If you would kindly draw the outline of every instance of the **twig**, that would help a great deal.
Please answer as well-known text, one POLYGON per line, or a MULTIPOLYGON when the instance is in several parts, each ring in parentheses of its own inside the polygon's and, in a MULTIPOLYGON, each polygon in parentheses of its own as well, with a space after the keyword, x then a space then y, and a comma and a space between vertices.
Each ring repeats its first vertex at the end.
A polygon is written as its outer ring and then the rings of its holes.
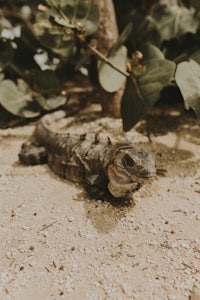
POLYGON ((190 268, 190 269, 195 271, 196 273, 194 274, 199 273, 200 270, 194 266, 188 264, 184 262, 182 262, 182 266, 183 265, 188 268, 190 268))
POLYGON ((42 231, 52 226, 56 223, 58 222, 56 220, 51 223, 47 225, 45 225, 39 230, 42 231))
POLYGON ((50 273, 50 270, 45 266, 46 271, 49 273, 50 273))
POLYGON ((140 89, 136 80, 134 76, 132 74, 131 78, 136 90, 136 92, 139 97, 142 102, 143 100, 143 99, 142 95, 140 91, 140 89))

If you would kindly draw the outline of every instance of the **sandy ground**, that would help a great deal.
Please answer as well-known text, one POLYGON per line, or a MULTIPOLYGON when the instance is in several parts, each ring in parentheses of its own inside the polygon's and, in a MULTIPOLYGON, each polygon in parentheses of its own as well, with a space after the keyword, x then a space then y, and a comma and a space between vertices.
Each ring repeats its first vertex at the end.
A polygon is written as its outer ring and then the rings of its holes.
MULTIPOLYGON (((133 195, 135 203, 127 207, 115 207, 107 203, 89 199, 82 191, 82 187, 57 177, 50 170, 47 165, 28 167, 20 165, 17 157, 21 144, 34 129, 34 124, 12 129, 0 130, 0 299, 4 300, 103 299, 176 300, 200 299, 199 289, 200 285, 200 139, 199 122, 189 114, 178 110, 157 108, 134 129, 126 134, 134 143, 153 152, 159 168, 166 169, 164 176, 160 176, 150 185, 145 186, 133 195), (146 136, 150 134, 151 142, 146 136)), ((118 134, 121 129, 121 121, 108 118, 91 122, 82 126, 83 131, 103 129, 118 134)))

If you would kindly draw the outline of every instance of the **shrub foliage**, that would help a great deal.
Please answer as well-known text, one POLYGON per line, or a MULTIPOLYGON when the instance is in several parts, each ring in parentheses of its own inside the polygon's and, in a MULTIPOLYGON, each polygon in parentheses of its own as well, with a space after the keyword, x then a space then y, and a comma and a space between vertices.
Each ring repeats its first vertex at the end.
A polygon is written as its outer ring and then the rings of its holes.
POLYGON ((170 92, 171 86, 175 87, 180 90, 186 109, 192 108, 200 118, 200 9, 199 0, 141 0, 114 0, 115 9, 120 35, 118 39, 106 56, 98 51, 98 45, 94 34, 99 29, 100 11, 99 6, 84 0, 52 0, 34 1, 12 0, 0 1, 0 126, 4 126, 8 119, 12 115, 22 118, 34 118, 44 112, 58 108, 66 103, 67 93, 63 93, 65 81, 81 70, 89 80, 95 71, 99 82, 90 81, 98 87, 99 83, 107 93, 112 93, 118 90, 125 77, 127 77, 126 86, 121 101, 121 113, 124 130, 128 130, 134 126, 149 109, 158 101, 163 90, 170 92))

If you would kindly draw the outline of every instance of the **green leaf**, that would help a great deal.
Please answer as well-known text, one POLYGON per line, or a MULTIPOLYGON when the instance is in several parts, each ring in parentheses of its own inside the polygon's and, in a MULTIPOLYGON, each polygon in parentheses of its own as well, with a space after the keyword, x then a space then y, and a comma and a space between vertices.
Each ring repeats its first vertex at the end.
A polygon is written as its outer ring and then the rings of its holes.
POLYGON ((9 112, 14 115, 22 117, 31 118, 38 116, 40 113, 40 108, 37 103, 33 100, 31 92, 28 86, 22 81, 21 80, 17 86, 13 81, 9 80, 4 80, 0 82, 0 104, 9 112))
POLYGON ((173 1, 175 0, 169 1, 161 0, 157 6, 155 7, 153 16, 157 22, 157 25, 161 35, 163 41, 164 40, 168 40, 172 38, 180 36, 188 32, 195 33, 196 33, 197 30, 199 25, 199 18, 197 14, 195 14, 195 10, 192 7, 189 9, 182 5, 178 5, 178 1, 173 1))
MULTIPOLYGON (((83 25, 85 33, 85 36, 88 36, 94 34, 97 30, 99 26, 100 15, 100 11, 99 6, 94 4, 90 4, 86 2, 83 6, 87 7, 86 14, 81 17, 80 18, 77 14, 77 20, 81 20, 80 21, 83 25)), ((79 10, 77 13, 78 14, 79 10)))
POLYGON ((188 109, 192 108, 195 112, 198 118, 200 118, 200 65, 196 62, 192 60, 188 62, 183 62, 178 65, 177 68, 175 75, 175 78, 178 86, 184 99, 184 101, 186 109, 188 109))
POLYGON ((120 35, 115 43, 112 47, 109 52, 109 56, 113 56, 118 49, 124 44, 131 33, 133 28, 133 24, 131 22, 129 23, 128 24, 120 35))
MULTIPOLYGON (((121 74, 103 61, 99 62, 98 67, 99 81, 103 89, 110 93, 115 92, 120 88, 122 84, 125 80, 125 76, 121 74)), ((108 57, 109 61, 116 67, 121 70, 121 71, 126 72, 126 70, 127 48, 125 46, 121 46, 121 48, 112 56, 108 57)))
POLYGON ((147 71, 138 78, 133 77, 128 79, 124 94, 122 98, 121 109, 121 113, 123 121, 123 127, 125 131, 129 131, 145 114, 158 100, 161 92, 165 86, 167 86, 172 78, 174 72, 175 66, 173 62, 163 59, 158 49, 156 51, 155 46, 147 45, 144 52, 145 52, 144 63, 147 71), (159 59, 156 57, 160 57, 159 59))
POLYGON ((66 102, 66 96, 58 95, 60 96, 56 96, 45 99, 43 96, 38 97, 37 100, 40 106, 47 111, 49 111, 57 108, 65 104, 66 102))
POLYGON ((139 79, 139 81, 140 87, 145 89, 145 87, 152 84, 153 83, 154 84, 155 82, 161 84, 159 85, 164 85, 169 83, 170 79, 172 79, 174 68, 175 70, 175 64, 172 62, 171 61, 162 59, 163 60, 157 59, 152 59, 145 62, 146 71, 139 79))
POLYGON ((143 45, 140 49, 140 50, 143 54, 144 58, 143 61, 145 65, 145 61, 148 61, 152 59, 158 59, 163 60, 165 58, 163 53, 161 52, 159 48, 151 44, 147 44, 143 45))

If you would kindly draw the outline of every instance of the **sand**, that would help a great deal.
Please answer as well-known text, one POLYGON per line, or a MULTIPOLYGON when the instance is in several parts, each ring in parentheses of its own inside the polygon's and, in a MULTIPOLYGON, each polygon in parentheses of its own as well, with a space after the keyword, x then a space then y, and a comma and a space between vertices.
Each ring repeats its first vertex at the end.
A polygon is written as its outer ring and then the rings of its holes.
MULTIPOLYGON (((199 122, 190 114, 181 109, 157 107, 131 131, 125 134, 137 146, 153 151, 158 169, 164 169, 162 176, 158 176, 152 184, 147 184, 133 194, 133 200, 130 206, 116 207, 108 203, 89 199, 81 186, 57 177, 46 165, 32 166, 21 166, 18 161, 18 155, 21 145, 32 132, 34 128, 33 124, 10 129, 0 130, 0 299, 7 300, 101 299, 196 300, 200 300, 200 131, 199 122)), ((77 123, 72 130, 89 131, 107 131, 117 135, 121 130, 121 121, 108 118, 87 121, 87 114, 83 124, 77 123)))

